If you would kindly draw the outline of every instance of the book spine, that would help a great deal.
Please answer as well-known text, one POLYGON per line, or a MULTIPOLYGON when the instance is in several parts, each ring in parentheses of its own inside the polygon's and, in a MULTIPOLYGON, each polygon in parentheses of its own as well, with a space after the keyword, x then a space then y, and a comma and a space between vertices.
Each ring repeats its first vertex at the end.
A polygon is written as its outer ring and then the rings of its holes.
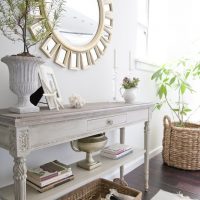
POLYGON ((109 154, 102 152, 101 153, 102 156, 112 159, 118 159, 124 156, 133 152, 133 150, 131 149, 129 150, 124 152, 120 154, 116 155, 109 154))
POLYGON ((50 175, 49 175, 45 177, 42 177, 38 180, 42 181, 45 181, 57 176, 58 176, 58 172, 55 173, 50 175))
POLYGON ((69 177, 61 180, 53 184, 43 187, 39 187, 33 183, 27 180, 27 184, 38 191, 41 192, 41 193, 51 189, 60 185, 68 182, 74 179, 74 176, 73 175, 69 177))
POLYGON ((67 169, 65 170, 71 170, 71 167, 70 166, 60 162, 57 160, 55 160, 52 162, 63 167, 67 169))
POLYGON ((102 151, 106 153, 114 154, 118 154, 128 150, 131 149, 132 149, 132 147, 127 145, 125 146, 126 145, 122 145, 118 144, 120 145, 111 146, 103 149, 102 151))
POLYGON ((28 177, 27 179, 39 186, 42 187, 43 187, 55 182, 68 177, 72 175, 72 172, 67 172, 69 173, 62 174, 47 180, 41 181, 43 182, 38 181, 33 178, 28 177))
POLYGON ((119 149, 121 150, 112 151, 114 150, 102 150, 104 153, 108 153, 114 155, 115 155, 125 152, 123 151, 128 151, 124 149, 119 149))
POLYGON ((30 177, 31 177, 36 180, 40 182, 43 181, 50 179, 59 175, 58 172, 56 172, 52 174, 46 175, 48 176, 40 177, 38 176, 33 174, 32 172, 27 171, 27 176, 30 177))

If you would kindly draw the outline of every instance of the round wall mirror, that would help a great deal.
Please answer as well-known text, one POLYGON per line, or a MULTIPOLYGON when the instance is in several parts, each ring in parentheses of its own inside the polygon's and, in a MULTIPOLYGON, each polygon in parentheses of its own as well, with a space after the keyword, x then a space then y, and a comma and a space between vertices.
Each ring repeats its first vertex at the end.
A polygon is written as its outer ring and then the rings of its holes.
POLYGON ((57 33, 63 42, 78 47, 86 45, 92 41, 97 32, 99 24, 99 10, 98 1, 96 0, 68 0, 64 5, 65 12, 61 16, 61 18, 57 27, 57 33))
MULTIPOLYGON (((63 5, 63 11, 55 30, 49 36, 44 42, 41 47, 41 49, 48 57, 53 58, 56 63, 61 66, 67 68, 77 70, 85 69, 94 64, 97 59, 102 56, 111 38, 112 32, 113 21, 112 10, 112 0, 67 0, 63 5)), ((39 17, 37 23, 30 27, 31 32, 34 36, 41 29, 44 19, 48 21, 46 29, 47 30, 51 29, 51 16, 48 15, 46 11, 53 0, 43 0, 43 6, 39 5, 39 12, 41 16, 39 17)))

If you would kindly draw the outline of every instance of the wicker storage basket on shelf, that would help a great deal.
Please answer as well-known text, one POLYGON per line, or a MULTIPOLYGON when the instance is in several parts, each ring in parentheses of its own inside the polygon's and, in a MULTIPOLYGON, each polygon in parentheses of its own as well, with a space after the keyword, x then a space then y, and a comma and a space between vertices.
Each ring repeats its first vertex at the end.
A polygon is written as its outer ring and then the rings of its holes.
POLYGON ((164 128, 163 149, 163 157, 164 163, 168 164, 167 165, 186 170, 200 170, 200 125, 196 124, 188 123, 183 124, 186 126, 182 127, 177 127, 174 122, 173 124, 171 121, 169 117, 165 115, 164 120, 164 128))
POLYGON ((105 198, 106 194, 110 193, 109 192, 109 189, 115 189, 120 193, 125 194, 130 196, 135 197, 135 200, 141 200, 142 198, 142 193, 139 191, 135 190, 135 189, 120 185, 111 181, 110 181, 103 179, 98 179, 96 180, 91 182, 75 190, 60 198, 59 200, 101 200, 101 198, 105 198))

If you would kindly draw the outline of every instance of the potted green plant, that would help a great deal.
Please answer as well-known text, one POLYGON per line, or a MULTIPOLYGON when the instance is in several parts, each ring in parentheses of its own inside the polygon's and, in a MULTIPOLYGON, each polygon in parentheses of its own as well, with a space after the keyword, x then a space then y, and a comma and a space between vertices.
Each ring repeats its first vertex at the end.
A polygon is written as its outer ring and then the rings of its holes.
POLYGON ((126 103, 134 103, 135 101, 136 96, 135 92, 139 82, 139 79, 134 77, 132 78, 125 77, 123 80, 122 86, 120 90, 121 95, 124 99, 126 103), (124 89, 124 91, 122 94, 122 89, 124 89))
POLYGON ((200 63, 196 61, 187 58, 183 58, 179 60, 170 64, 164 64, 153 74, 151 79, 155 81, 157 86, 157 94, 159 101, 155 106, 156 109, 160 110, 165 103, 171 111, 174 119, 172 123, 171 120, 168 116, 164 116, 164 127, 163 150, 163 156, 164 162, 170 166, 188 170, 200 170, 200 159, 199 155, 200 149, 200 127, 198 124, 190 123, 188 122, 191 116, 197 109, 196 108, 193 112, 190 106, 191 105, 186 102, 184 97, 189 93, 194 93, 195 91, 190 83, 191 79, 198 78, 200 77, 200 63))
MULTIPOLYGON (((35 13, 38 12, 38 4, 44 5, 42 0, 4 0, 0 2, 0 31, 5 37, 14 42, 21 42, 23 45, 23 51, 18 54, 2 58, 1 61, 7 64, 9 71, 9 78, 10 88, 18 97, 18 104, 10 109, 13 112, 19 113, 36 112, 40 109, 30 103, 30 95, 37 89, 38 83, 38 71, 39 65, 45 62, 40 58, 34 56, 30 54, 30 48, 43 40, 49 34, 51 30, 47 31, 46 29, 44 32, 45 26, 45 18, 43 21, 42 29, 38 31, 37 36, 33 38, 28 31, 29 28, 33 23, 37 19, 35 13)), ((52 0, 47 13, 52 13, 53 18, 52 22, 54 27, 58 21, 62 8, 63 0, 58 0, 56 1, 52 0)))

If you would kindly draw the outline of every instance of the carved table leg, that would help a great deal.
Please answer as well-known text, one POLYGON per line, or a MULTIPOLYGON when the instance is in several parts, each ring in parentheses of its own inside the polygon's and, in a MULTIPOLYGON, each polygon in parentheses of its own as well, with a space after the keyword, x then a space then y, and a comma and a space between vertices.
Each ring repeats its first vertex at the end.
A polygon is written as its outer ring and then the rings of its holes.
POLYGON ((13 170, 14 176, 13 175, 14 183, 14 188, 15 200, 26 200, 26 179, 27 175, 26 160, 24 157, 15 157, 14 160, 15 163, 14 164, 13 170))
MULTIPOLYGON (((124 166, 122 166, 124 165, 120 166, 120 178, 115 178, 113 181, 119 184, 124 186, 128 186, 127 182, 124 180, 124 166)), ((120 143, 123 144, 125 143, 125 128, 120 128, 120 143)))
MULTIPOLYGON (((120 143, 123 144, 125 143, 125 128, 120 128, 120 143)), ((123 180, 124 180, 124 166, 121 166, 120 169, 120 179, 123 180)))
POLYGON ((146 151, 144 157, 145 173, 145 191, 148 191, 149 187, 149 136, 150 132, 149 127, 149 121, 147 121, 145 122, 144 131, 144 147, 146 151))
POLYGON ((10 127, 9 130, 10 133, 9 138, 10 139, 9 144, 9 151, 12 156, 13 156, 14 160, 13 174, 14 184, 14 188, 15 200, 26 200, 26 180, 27 174, 26 161, 26 157, 30 151, 30 146, 29 129, 26 127, 20 128, 10 127))

